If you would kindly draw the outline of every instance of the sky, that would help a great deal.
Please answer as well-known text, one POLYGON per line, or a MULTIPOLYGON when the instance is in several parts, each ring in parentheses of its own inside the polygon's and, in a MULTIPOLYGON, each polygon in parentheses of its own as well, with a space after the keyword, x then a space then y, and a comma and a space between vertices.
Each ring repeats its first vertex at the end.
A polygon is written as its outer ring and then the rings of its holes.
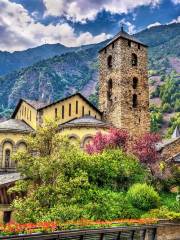
POLYGON ((49 44, 60 43, 67 46, 77 46, 100 42, 111 37, 119 31, 122 23, 128 33, 133 34, 144 29, 163 24, 169 24, 175 22, 180 22, 180 0, 0 0, 0 50, 9 52, 20 51, 45 44, 49 44))

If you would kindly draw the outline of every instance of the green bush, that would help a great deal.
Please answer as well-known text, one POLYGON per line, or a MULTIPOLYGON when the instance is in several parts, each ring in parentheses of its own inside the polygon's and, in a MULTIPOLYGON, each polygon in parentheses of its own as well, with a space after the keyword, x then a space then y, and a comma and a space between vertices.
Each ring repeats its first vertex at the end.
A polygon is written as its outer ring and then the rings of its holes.
POLYGON ((166 219, 173 220, 180 219, 180 213, 177 213, 173 211, 170 211, 167 207, 163 206, 158 209, 153 209, 141 216, 143 218, 153 218, 166 219))
POLYGON ((163 107, 162 108, 164 113, 171 113, 172 111, 171 105, 168 103, 164 103, 163 107))
POLYGON ((160 201, 160 199, 159 195, 154 189, 152 186, 148 186, 145 182, 145 184, 139 184, 139 183, 131 186, 127 193, 127 197, 130 202, 131 202, 133 206, 137 207, 138 209, 147 210, 154 208, 155 208, 159 205, 160 201))

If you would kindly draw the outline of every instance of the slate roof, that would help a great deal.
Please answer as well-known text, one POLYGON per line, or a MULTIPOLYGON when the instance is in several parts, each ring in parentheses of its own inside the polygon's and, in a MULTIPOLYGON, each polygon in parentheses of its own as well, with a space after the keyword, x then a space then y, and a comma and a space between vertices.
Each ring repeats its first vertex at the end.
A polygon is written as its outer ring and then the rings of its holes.
POLYGON ((87 126, 104 127, 110 127, 110 125, 103 121, 95 118, 91 116, 87 115, 86 115, 83 117, 77 118, 65 123, 60 125, 59 127, 62 128, 66 127, 70 127, 87 126))
POLYGON ((133 41, 134 42, 139 43, 144 46, 147 47, 148 47, 148 46, 132 35, 129 34, 122 29, 124 28, 121 28, 121 31, 114 36, 110 41, 110 42, 107 43, 100 51, 101 51, 114 42, 120 38, 122 38, 133 41))
POLYGON ((39 101, 32 100, 26 99, 22 99, 29 104, 29 105, 33 107, 37 110, 42 108, 46 106, 47 105, 49 105, 47 103, 39 101))
POLYGON ((14 118, 15 118, 16 114, 17 113, 20 106, 21 106, 22 102, 25 102, 31 106, 35 109, 37 110, 42 108, 46 106, 47 104, 47 103, 39 101, 32 100, 26 99, 20 99, 16 107, 15 108, 15 109, 11 117, 14 118))
POLYGON ((178 153, 165 161, 169 162, 167 161, 173 161, 175 163, 180 164, 180 153, 178 153))
POLYGON ((159 143, 156 145, 157 151, 159 151, 163 149, 165 147, 174 142, 178 140, 180 138, 174 138, 176 139, 172 139, 164 140, 164 141, 159 143))
POLYGON ((5 174, 0 174, 0 186, 3 185, 4 185, 15 182, 16 181, 22 179, 21 175, 19 174, 21 173, 3 173, 5 174))
POLYGON ((20 120, 14 119, 10 119, 6 121, 0 123, 0 132, 9 132, 7 131, 15 132, 19 132, 28 133, 33 131, 33 129, 24 122, 20 120))

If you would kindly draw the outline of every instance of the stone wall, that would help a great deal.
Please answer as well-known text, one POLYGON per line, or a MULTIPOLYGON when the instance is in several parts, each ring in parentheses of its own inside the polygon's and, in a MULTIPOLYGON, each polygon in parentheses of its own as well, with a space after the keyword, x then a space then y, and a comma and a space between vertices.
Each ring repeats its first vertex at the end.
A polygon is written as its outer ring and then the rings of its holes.
POLYGON ((157 227, 157 240, 180 240, 180 224, 165 224, 163 225, 161 227, 161 225, 157 227))
POLYGON ((99 55, 100 71, 100 79, 99 83, 100 87, 99 92, 99 103, 100 109, 104 114, 105 120, 111 123, 116 127, 120 128, 124 128, 134 135, 140 135, 150 130, 149 103, 149 88, 148 84, 147 61, 147 48, 141 45, 139 50, 137 43, 131 42, 131 47, 128 46, 128 40, 121 38, 114 42, 114 45, 109 45, 106 49, 101 51, 99 55), (111 101, 109 101, 107 95, 108 87, 108 83, 109 79, 112 79, 112 94, 111 101), (132 66, 132 53, 136 53, 138 61, 138 66, 132 66), (133 108, 132 100, 133 94, 137 94, 137 107, 133 108), (112 66, 113 67, 109 68, 107 62, 107 57, 111 55, 112 57, 112 66), (137 88, 133 90, 133 78, 137 77, 138 81, 137 88))
POLYGON ((161 149, 159 151, 161 154, 161 158, 166 161, 167 160, 171 159, 174 156, 179 153, 180 153, 180 137, 176 139, 174 139, 171 141, 163 145, 161 149))

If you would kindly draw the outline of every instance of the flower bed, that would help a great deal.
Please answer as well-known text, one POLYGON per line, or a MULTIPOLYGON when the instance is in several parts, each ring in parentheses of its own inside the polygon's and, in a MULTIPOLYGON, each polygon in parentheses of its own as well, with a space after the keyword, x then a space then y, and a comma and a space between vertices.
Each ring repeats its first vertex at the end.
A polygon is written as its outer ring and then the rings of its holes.
POLYGON ((156 224, 158 220, 156 219, 126 219, 110 221, 95 221, 83 219, 82 220, 76 221, 69 221, 64 223, 60 222, 49 222, 33 223, 21 224, 15 223, 11 223, 4 225, 0 225, 0 235, 3 236, 15 235, 22 234, 41 233, 45 233, 59 231, 63 230, 76 229, 94 228, 111 227, 124 226, 137 225, 141 225, 156 224))

